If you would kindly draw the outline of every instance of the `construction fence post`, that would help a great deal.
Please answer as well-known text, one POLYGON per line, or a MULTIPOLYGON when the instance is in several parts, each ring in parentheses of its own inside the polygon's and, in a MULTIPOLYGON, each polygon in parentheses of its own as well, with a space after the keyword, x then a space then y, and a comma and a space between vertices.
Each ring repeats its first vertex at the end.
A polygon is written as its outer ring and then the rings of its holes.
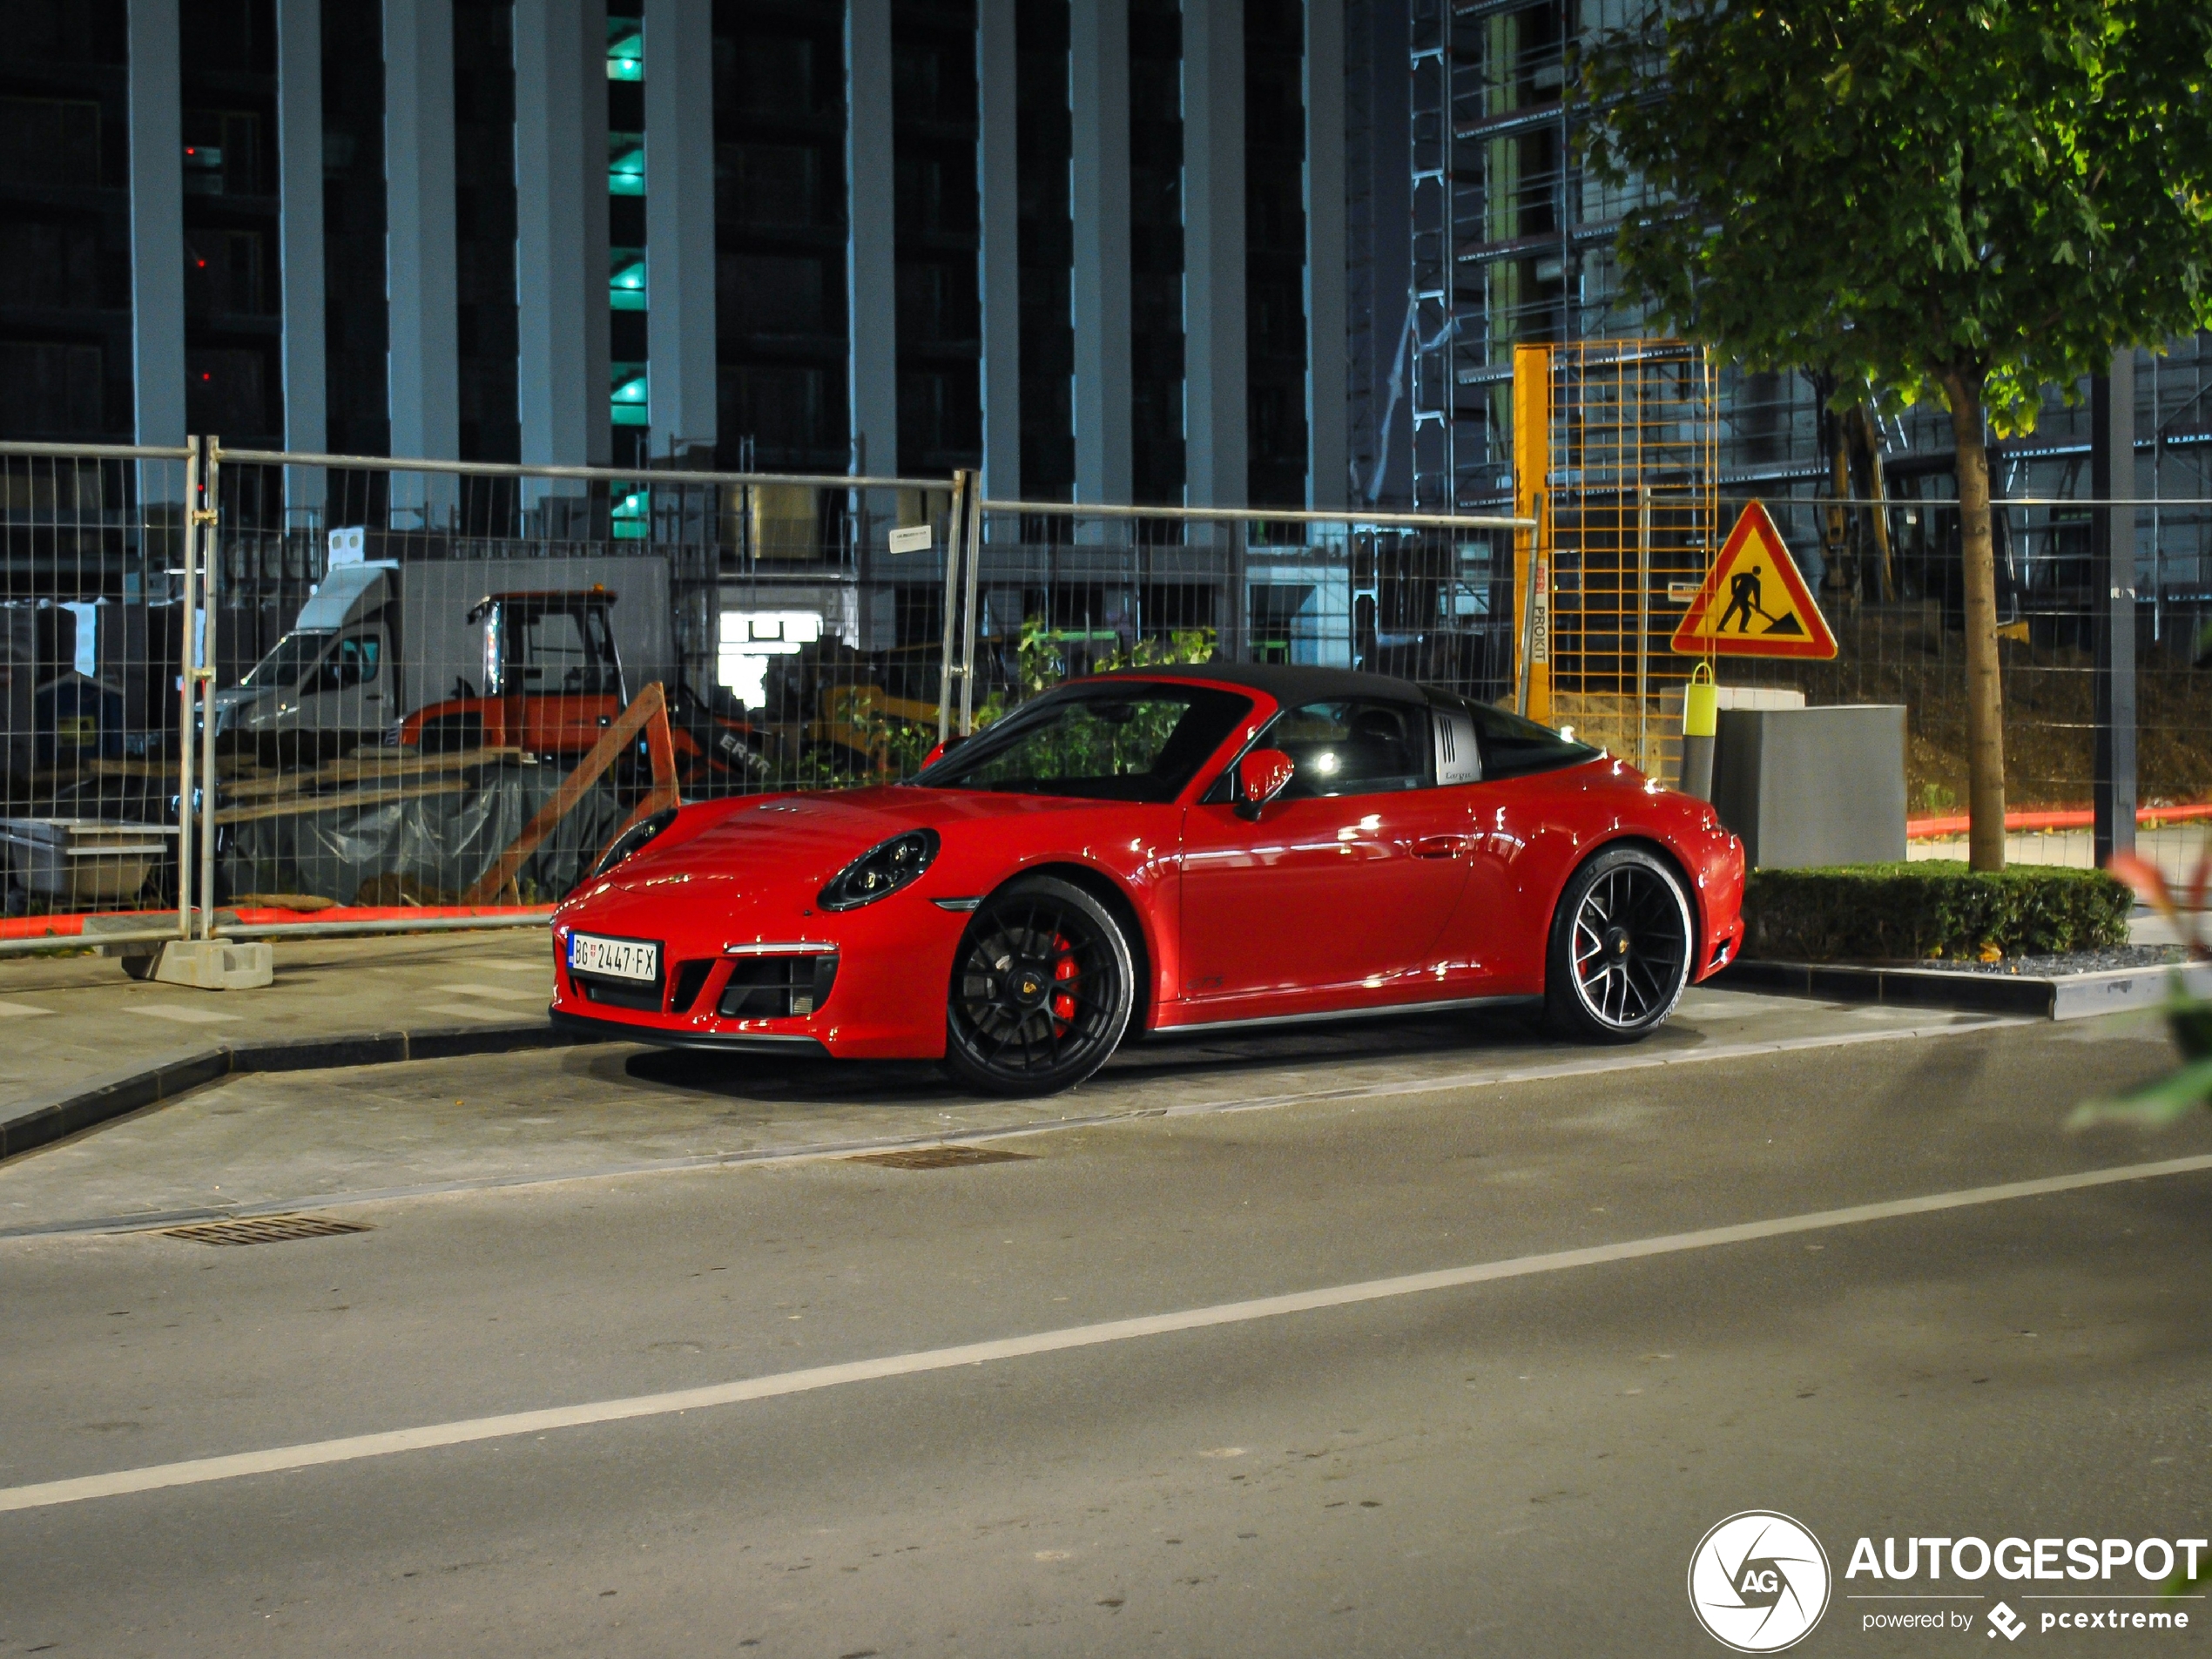
POLYGON ((219 566, 221 559, 219 438, 206 437, 201 479, 202 502, 195 502, 191 516, 192 532, 199 539, 201 588, 199 659, 195 678, 199 691, 201 811, 199 860, 199 939, 212 940, 214 935, 217 860, 216 819, 219 779, 215 762, 219 566))
POLYGON ((2094 671, 2093 851, 2096 866, 2105 868, 2115 854, 2134 852, 2137 778, 2136 597, 2134 347, 2115 352, 2107 374, 2092 377, 2092 495, 2099 503, 2092 513, 2094 671))
POLYGON ((196 579, 194 569, 198 538, 194 516, 199 507, 204 441, 196 435, 189 437, 181 525, 182 583, 177 654, 179 698, 177 872, 178 934, 180 940, 192 939, 194 926, 193 878, 194 743, 193 732, 196 579))
POLYGON ((1548 722, 1550 713, 1549 557, 1544 535, 1548 525, 1544 512, 1550 469, 1551 349, 1543 345, 1517 345, 1514 351, 1513 428, 1514 516, 1538 521, 1534 526, 1514 531, 1514 589, 1520 615, 1514 678, 1518 710, 1527 718, 1548 722))
POLYGON ((945 549, 945 582, 941 631, 941 669, 938 742, 942 745, 952 735, 953 683, 955 672, 954 642, 961 589, 961 565, 967 538, 967 518, 974 509, 973 483, 977 475, 965 469, 954 473, 952 503, 945 549))

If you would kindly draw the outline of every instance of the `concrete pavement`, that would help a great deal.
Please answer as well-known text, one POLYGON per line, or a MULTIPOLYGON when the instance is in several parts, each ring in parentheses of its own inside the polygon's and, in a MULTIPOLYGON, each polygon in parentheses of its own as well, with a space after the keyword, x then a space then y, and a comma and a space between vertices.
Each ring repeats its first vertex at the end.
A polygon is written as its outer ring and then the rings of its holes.
MULTIPOLYGON (((1925 1636, 1867 1633, 1839 1575, 1857 1534, 2202 1534, 2208 1289, 2202 1173, 1990 1204, 1266 1320, 564 1432, 0 1515, 0 1644, 63 1654, 445 1653, 1719 1653, 1690 1622, 1682 1585, 1691 1545, 1722 1515, 1757 1505, 1797 1514, 1827 1544, 1840 1594, 1803 1652, 1923 1652, 1925 1636)), ((2212 1150, 2212 1123, 2165 1136, 2057 1128, 2075 1098, 2150 1076, 2169 1059, 2153 1025, 2110 1021, 1993 1028, 1575 1077, 1306 1100, 1262 1111, 1147 1117, 998 1143, 1018 1161, 917 1172, 827 1157, 358 1204, 351 1237, 225 1251, 146 1232, 1 1240, 0 1486, 740 1378, 1376 1278, 2212 1150)))
POLYGON ((319 1071, 310 1082, 284 1072, 238 1076, 71 1142, 0 1165, 0 1232, 63 1225, 141 1224, 228 1210, 314 1207, 389 1194, 577 1179, 642 1169, 696 1167, 1161 1115, 1258 1109, 1311 1101, 1466 1092, 1536 1074, 1627 1074, 1779 1046, 1834 1048, 1977 1024, 1981 1017, 1905 1008, 1859 1008, 1793 997, 1692 990, 1675 1019, 1651 1040, 1624 1049, 1553 1043, 1515 1016, 1460 1012, 1131 1046, 1082 1089, 1036 1102, 981 1098, 956 1088, 933 1063, 874 1064, 676 1053, 624 1043, 319 1071))
POLYGON ((288 940, 278 946, 274 984, 252 991, 210 992, 128 979, 118 961, 87 954, 0 960, 0 1030, 15 1039, 0 1044, 0 1156, 12 1155, 158 1100, 166 1100, 236 1069, 280 1069, 423 1054, 496 1052, 523 1046, 563 1046, 570 1040, 549 1031, 543 1013, 552 987, 550 948, 541 929, 520 929, 371 939, 288 940))

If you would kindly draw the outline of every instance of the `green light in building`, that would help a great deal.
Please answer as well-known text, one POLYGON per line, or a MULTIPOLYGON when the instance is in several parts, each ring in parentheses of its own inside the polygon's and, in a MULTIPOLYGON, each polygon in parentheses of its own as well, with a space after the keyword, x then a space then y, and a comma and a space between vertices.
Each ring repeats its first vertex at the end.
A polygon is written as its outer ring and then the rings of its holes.
POLYGON ((612 364, 611 421, 617 426, 649 426, 649 370, 644 363, 631 362, 612 364))
POLYGON ((609 136, 609 192, 615 196, 644 196, 646 192, 646 163, 644 134, 636 132, 610 132, 609 136))
POLYGON ((648 308, 649 291, 647 259, 644 250, 635 248, 617 248, 610 251, 610 301, 612 310, 643 311, 648 308))
POLYGON ((644 78, 643 30, 641 23, 636 18, 610 17, 608 21, 607 77, 610 80, 637 82, 644 78))
POLYGON ((649 539, 651 518, 650 491, 642 488, 630 489, 617 484, 611 515, 613 536, 617 539, 649 539))

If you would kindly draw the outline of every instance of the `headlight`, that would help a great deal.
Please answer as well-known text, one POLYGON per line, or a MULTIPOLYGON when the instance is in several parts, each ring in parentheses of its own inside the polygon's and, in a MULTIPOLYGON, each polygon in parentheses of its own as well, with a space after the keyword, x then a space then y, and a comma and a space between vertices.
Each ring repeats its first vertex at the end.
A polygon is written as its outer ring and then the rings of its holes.
POLYGON ((824 910, 834 912, 848 910, 869 904, 911 884, 923 873, 937 853, 941 842, 936 832, 927 828, 911 831, 884 842, 850 864, 822 889, 817 900, 824 910))
POLYGON ((641 820, 621 833, 590 872, 587 880, 604 876, 661 833, 677 817, 677 809, 668 808, 641 820))

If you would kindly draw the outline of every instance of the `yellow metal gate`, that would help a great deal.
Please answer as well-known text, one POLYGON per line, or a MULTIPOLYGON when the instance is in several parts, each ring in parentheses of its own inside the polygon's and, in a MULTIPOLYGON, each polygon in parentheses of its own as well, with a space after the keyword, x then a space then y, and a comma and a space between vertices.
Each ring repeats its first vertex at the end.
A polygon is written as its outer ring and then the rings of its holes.
POLYGON ((1719 544, 1716 373, 1703 347, 1676 341, 1637 340, 1516 347, 1514 392, 1515 513, 1538 520, 1538 529, 1516 537, 1516 685, 1521 706, 1535 718, 1562 726, 1670 781, 1678 765, 1680 695, 1695 660, 1672 654, 1669 642, 1719 544))

